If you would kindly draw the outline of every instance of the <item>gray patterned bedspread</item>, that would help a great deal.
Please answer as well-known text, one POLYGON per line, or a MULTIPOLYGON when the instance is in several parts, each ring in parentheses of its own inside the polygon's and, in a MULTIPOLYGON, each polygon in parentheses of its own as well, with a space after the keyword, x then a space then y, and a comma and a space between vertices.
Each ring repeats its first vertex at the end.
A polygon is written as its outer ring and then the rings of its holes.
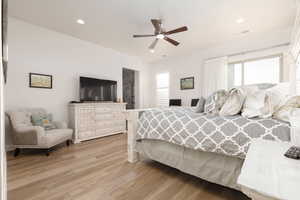
POLYGON ((252 139, 260 138, 262 139, 286 142, 290 141, 290 124, 269 118, 265 119, 257 118, 251 119, 243 117, 240 115, 224 117, 220 116, 195 113, 190 109, 178 108, 167 108, 165 109, 154 109, 143 112, 138 121, 137 140, 146 139, 154 139, 161 140, 180 145, 197 150, 213 152, 235 157, 244 158, 246 154, 252 139))

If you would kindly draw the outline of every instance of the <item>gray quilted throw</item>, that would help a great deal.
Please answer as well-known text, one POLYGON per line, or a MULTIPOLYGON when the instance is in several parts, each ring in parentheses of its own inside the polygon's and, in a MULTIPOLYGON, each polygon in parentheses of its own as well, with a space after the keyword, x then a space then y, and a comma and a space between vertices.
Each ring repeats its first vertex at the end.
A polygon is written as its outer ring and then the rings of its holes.
POLYGON ((290 141, 290 124, 269 118, 265 119, 257 118, 251 119, 243 117, 240 115, 223 117, 214 115, 194 113, 190 110, 182 108, 168 108, 166 109, 154 109, 144 112, 140 117, 138 123, 137 139, 154 139, 161 140, 180 145, 197 150, 218 153, 230 156, 238 157, 244 159, 252 139, 258 138, 277 141, 286 142, 290 141))

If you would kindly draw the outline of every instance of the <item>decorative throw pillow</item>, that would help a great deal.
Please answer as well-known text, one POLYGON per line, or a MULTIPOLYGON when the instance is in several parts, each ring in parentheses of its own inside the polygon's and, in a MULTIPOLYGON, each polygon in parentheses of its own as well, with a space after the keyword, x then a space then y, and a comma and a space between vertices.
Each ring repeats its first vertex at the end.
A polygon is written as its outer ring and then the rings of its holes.
POLYGON ((289 122, 289 118, 292 111, 298 108, 300 108, 300 96, 297 96, 290 98, 287 102, 274 112, 273 116, 276 120, 277 119, 284 121, 289 122))
POLYGON ((234 88, 230 90, 229 93, 228 97, 225 103, 221 109, 219 113, 220 115, 225 116, 238 115, 236 114, 240 113, 245 100, 245 94, 243 90, 239 88, 234 88))
POLYGON ((242 111, 242 116, 244 117, 251 118, 261 116, 265 105, 265 101, 266 93, 264 90, 261 90, 251 94, 248 94, 245 100, 242 111))
POLYGON ((224 104, 228 97, 228 92, 225 90, 218 90, 208 97, 205 103, 204 110, 205 113, 218 114, 220 110, 224 104))
POLYGON ((31 118, 32 122, 33 125, 36 126, 40 126, 45 128, 45 130, 49 130, 54 129, 56 128, 54 124, 52 122, 52 114, 32 114, 31 118))
POLYGON ((202 97, 201 97, 198 102, 195 108, 194 107, 194 112, 197 113, 203 113, 204 111, 205 99, 202 97))

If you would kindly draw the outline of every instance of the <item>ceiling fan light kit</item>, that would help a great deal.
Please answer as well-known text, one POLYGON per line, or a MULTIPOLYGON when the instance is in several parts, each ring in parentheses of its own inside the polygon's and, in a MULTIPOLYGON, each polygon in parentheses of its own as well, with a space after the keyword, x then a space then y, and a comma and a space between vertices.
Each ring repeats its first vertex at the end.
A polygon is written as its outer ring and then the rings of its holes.
POLYGON ((158 41, 163 39, 168 42, 175 46, 177 46, 180 44, 179 42, 168 37, 168 35, 174 34, 186 31, 189 29, 185 26, 169 31, 166 32, 162 27, 162 21, 159 19, 151 19, 151 22, 154 28, 154 34, 137 35, 133 35, 134 38, 149 37, 156 37, 156 38, 152 44, 149 47, 151 53, 154 53, 154 50, 156 45, 158 41))

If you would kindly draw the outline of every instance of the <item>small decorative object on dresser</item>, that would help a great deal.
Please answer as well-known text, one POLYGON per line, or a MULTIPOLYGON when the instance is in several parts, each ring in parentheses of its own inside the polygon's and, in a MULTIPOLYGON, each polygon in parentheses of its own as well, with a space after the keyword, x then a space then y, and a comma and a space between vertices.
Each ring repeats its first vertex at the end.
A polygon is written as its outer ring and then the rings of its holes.
POLYGON ((70 126, 75 130, 74 136, 75 138, 74 143, 78 143, 82 141, 88 140, 120 133, 126 132, 126 122, 124 112, 126 109, 126 103, 122 103, 104 102, 102 103, 96 102, 94 103, 74 103, 69 105, 70 122, 70 126))
POLYGON ((29 76, 29 87, 34 88, 39 88, 52 89, 52 75, 39 74, 35 73, 30 73, 29 76))
POLYGON ((180 81, 181 90, 194 89, 194 77, 190 77, 186 78, 182 78, 180 81))

